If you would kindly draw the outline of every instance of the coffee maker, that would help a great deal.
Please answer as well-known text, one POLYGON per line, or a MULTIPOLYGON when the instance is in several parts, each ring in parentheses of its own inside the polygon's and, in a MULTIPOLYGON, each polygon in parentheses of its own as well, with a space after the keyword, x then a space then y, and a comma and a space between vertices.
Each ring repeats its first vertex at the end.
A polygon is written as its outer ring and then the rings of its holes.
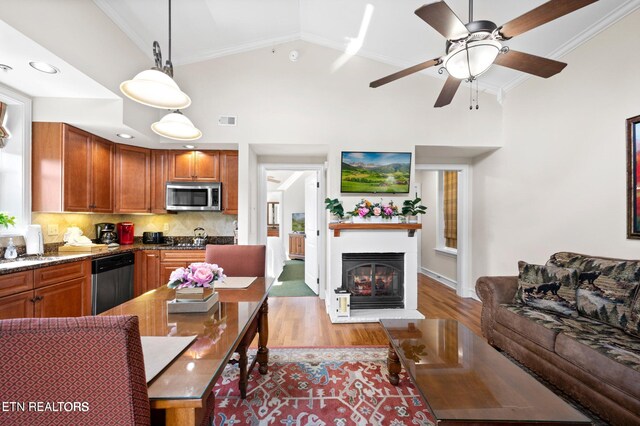
POLYGON ((120 245, 134 244, 134 224, 131 222, 122 222, 117 224, 117 231, 120 245))
POLYGON ((96 234, 96 238, 94 241, 97 243, 109 244, 118 242, 118 237, 116 233, 116 225, 113 223, 99 223, 95 224, 96 234))

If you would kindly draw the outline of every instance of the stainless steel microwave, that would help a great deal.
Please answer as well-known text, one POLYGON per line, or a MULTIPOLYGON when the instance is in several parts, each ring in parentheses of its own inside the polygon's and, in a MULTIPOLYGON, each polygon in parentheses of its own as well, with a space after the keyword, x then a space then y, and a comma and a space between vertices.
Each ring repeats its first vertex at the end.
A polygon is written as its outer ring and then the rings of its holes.
POLYGON ((217 182, 167 182, 166 187, 166 209, 170 211, 221 211, 222 189, 221 183, 217 182))

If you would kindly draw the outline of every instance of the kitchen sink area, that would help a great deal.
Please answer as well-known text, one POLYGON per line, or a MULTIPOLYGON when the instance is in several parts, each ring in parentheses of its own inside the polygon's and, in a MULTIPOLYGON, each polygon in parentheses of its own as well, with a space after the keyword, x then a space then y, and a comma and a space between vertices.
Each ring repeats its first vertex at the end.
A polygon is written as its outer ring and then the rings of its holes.
POLYGON ((21 256, 17 258, 13 259, 0 259, 0 270, 2 269, 17 268, 42 264, 49 262, 61 260, 72 259, 86 256, 86 254, 79 254, 77 255, 54 256, 46 255, 33 255, 21 256))

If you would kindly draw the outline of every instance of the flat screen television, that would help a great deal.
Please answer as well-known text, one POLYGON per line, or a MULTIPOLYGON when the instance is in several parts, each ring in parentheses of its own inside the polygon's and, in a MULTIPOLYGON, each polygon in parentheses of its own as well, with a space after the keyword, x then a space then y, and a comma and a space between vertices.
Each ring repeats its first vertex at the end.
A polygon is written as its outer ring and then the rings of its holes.
POLYGON ((304 232, 305 228, 305 214, 303 213, 292 213, 292 230, 293 232, 297 232, 299 233, 304 232))
POLYGON ((410 183, 411 153, 377 152, 342 152, 341 163, 341 193, 409 193, 410 183))

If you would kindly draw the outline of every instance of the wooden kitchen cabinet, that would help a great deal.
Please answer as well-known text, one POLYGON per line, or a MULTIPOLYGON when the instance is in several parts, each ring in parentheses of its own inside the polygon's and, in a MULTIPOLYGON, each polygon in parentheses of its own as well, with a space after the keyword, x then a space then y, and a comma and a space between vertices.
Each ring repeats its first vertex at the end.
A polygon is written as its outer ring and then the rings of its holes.
POLYGON ((304 260, 305 256, 305 234, 301 233, 289 233, 289 259, 300 259, 304 260))
POLYGON ((88 296, 90 300, 90 292, 86 295, 86 283, 84 278, 76 278, 59 284, 51 285, 35 290, 34 295, 36 301, 34 305, 35 309, 35 317, 41 318, 58 317, 74 317, 86 315, 91 315, 91 309, 87 310, 82 304, 88 296))
POLYGON ((160 250, 160 281, 165 284, 168 283, 171 274, 176 268, 185 267, 194 262, 204 262, 205 258, 205 250, 160 250))
POLYGON ((115 207, 114 211, 117 213, 144 213, 151 212, 150 178, 151 162, 151 150, 144 148, 118 144, 116 148, 115 159, 115 186, 116 190, 115 207))
POLYGON ((220 181, 219 164, 219 151, 169 151, 169 181, 173 181, 177 182, 184 181, 220 181))
POLYGON ((224 214, 238 214, 238 151, 221 151, 220 155, 221 169, 222 195, 222 206, 224 214))
POLYGON ((45 267, 27 271, 8 274, 0 276, 0 294, 7 294, 6 296, 0 298, 0 319, 39 317, 70 317, 91 315, 91 260, 80 261, 45 267), (13 283, 17 284, 12 293, 8 295, 7 283, 13 283), (27 291, 23 291, 25 286, 29 287, 27 291))
POLYGON ((160 259, 159 250, 142 250, 135 253, 135 261, 134 298, 149 291, 162 286, 168 282, 160 279, 160 259))
POLYGON ((114 198, 113 175, 114 165, 113 161, 114 143, 64 123, 34 122, 32 138, 32 211, 60 212, 64 211, 113 213, 114 198))
POLYGON ((150 191, 151 203, 151 213, 162 214, 167 213, 166 208, 166 182, 168 181, 169 161, 167 152, 163 150, 151 150, 151 175, 150 179, 151 185, 150 191))

